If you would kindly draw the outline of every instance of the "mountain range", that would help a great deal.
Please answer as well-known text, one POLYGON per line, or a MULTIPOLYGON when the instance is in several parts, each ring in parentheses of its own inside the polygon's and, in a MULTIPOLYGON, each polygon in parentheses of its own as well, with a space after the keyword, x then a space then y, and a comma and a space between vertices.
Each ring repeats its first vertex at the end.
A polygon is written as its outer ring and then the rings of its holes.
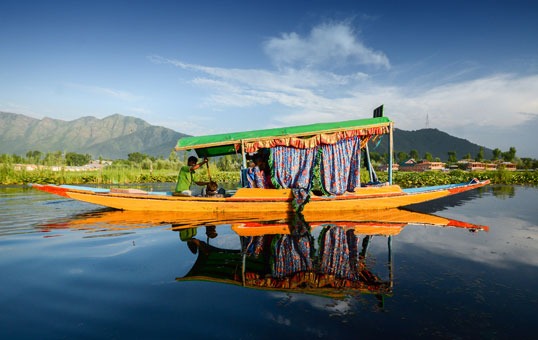
POLYGON ((25 155, 28 151, 37 150, 44 153, 57 151, 74 152, 84 154, 90 154, 95 158, 100 156, 106 159, 126 159, 129 153, 138 152, 150 155, 168 157, 179 138, 186 135, 164 127, 150 125, 142 119, 115 114, 102 119, 91 117, 84 117, 71 121, 66 121, 48 118, 38 119, 19 114, 0 112, 0 154, 14 154, 25 155))
MULTIPOLYGON (((89 154, 96 158, 101 157, 105 159, 126 159, 129 153, 138 152, 154 156, 168 157, 179 138, 188 135, 160 126, 154 126, 141 119, 133 117, 116 114, 100 119, 93 117, 84 117, 70 121, 47 118, 37 119, 20 114, 0 112, 0 154, 13 154, 24 155, 29 151, 37 150, 43 153, 59 151, 89 154)), ((475 157, 481 147, 464 139, 452 136, 436 129, 424 129, 413 131, 394 129, 394 149, 396 153, 402 151, 408 153, 412 150, 417 150, 421 158, 427 152, 444 160, 448 159, 448 151, 455 151, 458 159, 469 153, 475 157)), ((371 144, 370 150, 382 154, 387 152, 387 145, 388 139, 385 135, 377 145, 371 144)), ((492 150, 484 147, 484 158, 491 158, 492 150)))

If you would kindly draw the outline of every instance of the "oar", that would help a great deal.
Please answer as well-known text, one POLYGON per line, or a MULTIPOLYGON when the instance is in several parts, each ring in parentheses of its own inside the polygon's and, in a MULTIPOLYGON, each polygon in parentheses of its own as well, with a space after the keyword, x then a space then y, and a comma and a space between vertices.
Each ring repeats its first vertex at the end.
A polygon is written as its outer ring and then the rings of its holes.
POLYGON ((212 181, 210 173, 209 163, 207 161, 206 166, 207 164, 207 169, 209 181, 208 185, 206 186, 206 190, 209 191, 215 191, 219 188, 218 187, 217 183, 212 181))
POLYGON ((208 178, 209 178, 209 182, 212 182, 210 174, 210 171, 209 162, 206 163, 207 168, 208 178))

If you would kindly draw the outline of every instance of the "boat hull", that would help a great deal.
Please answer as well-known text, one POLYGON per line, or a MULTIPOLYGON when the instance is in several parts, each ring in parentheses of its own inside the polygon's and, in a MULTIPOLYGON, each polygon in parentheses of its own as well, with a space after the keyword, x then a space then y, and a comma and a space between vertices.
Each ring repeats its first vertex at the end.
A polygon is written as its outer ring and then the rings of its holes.
MULTIPOLYGON (((44 191, 80 201, 122 210, 143 211, 159 211, 193 213, 214 214, 255 212, 257 213, 292 212, 292 195, 290 189, 239 189, 233 196, 224 198, 198 197, 187 197, 142 193, 116 192, 82 187, 43 185, 34 185, 35 188, 44 191)), ((383 187, 361 188, 354 192, 341 196, 327 197, 313 196, 303 210, 305 214, 323 211, 353 211, 391 209, 424 202, 474 189, 489 184, 488 180, 449 186, 432 187, 410 192, 406 192, 396 185, 383 187)))

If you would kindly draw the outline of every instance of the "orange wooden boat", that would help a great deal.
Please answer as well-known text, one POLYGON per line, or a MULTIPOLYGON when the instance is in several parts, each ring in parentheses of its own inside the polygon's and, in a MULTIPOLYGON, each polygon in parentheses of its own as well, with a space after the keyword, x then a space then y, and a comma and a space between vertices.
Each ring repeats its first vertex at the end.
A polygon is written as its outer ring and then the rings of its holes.
MULTIPOLYGON (((65 185, 44 185, 34 184, 33 188, 69 198, 98 205, 124 210, 214 214, 212 213, 226 213, 231 214, 248 212, 273 213, 287 213, 296 209, 294 193, 295 188, 287 186, 276 189, 266 189, 242 187, 214 197, 176 196, 169 192, 148 192, 130 189, 105 189, 65 185)), ((247 168, 246 160, 247 154, 279 147, 298 149, 321 150, 322 147, 336 147, 338 143, 350 140, 354 138, 358 141, 352 154, 360 160, 361 149, 368 151, 368 141, 381 135, 389 134, 389 155, 393 155, 392 148, 393 122, 384 116, 372 118, 332 123, 315 124, 283 128, 196 137, 187 137, 179 140, 175 150, 194 150, 201 157, 210 157, 241 153, 243 158, 243 169, 247 168)), ((392 184, 392 157, 389 157, 388 183, 370 183, 366 186, 354 182, 352 186, 354 190, 333 194, 315 195, 310 191, 309 202, 302 207, 305 213, 324 211, 351 211, 391 209, 432 200, 474 189, 488 184, 489 180, 483 181, 475 180, 465 183, 407 189, 392 184)), ((335 173, 334 181, 338 180, 340 175, 335 173)))
MULTIPOLYGON (((121 210, 146 211, 161 211, 204 214, 255 212, 273 213, 278 212, 286 213, 293 211, 292 204, 293 197, 290 189, 271 189, 241 188, 226 197, 215 198, 211 197, 182 197, 174 196, 169 192, 142 192, 138 190, 131 192, 125 190, 103 189, 79 186, 63 185, 48 185, 32 184, 34 188, 43 191, 85 202, 121 210)), ((374 187, 358 188, 352 193, 347 193, 341 196, 311 196, 309 203, 304 206, 304 212, 329 211, 351 211, 391 209, 424 202, 478 188, 489 184, 489 180, 457 184, 408 189, 402 189, 397 185, 374 187)))

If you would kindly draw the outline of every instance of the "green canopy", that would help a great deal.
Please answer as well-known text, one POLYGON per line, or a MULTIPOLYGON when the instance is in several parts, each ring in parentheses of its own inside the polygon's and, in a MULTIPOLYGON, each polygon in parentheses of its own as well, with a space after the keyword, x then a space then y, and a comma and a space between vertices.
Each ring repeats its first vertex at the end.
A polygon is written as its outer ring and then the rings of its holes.
POLYGON ((242 143, 291 137, 301 138, 314 136, 318 134, 332 133, 346 131, 379 127, 387 127, 391 124, 391 120, 386 117, 373 118, 343 121, 339 122, 324 123, 287 127, 239 132, 201 136, 185 137, 178 140, 176 150, 190 150, 194 149, 199 157, 210 157, 236 153, 241 151, 242 143))

